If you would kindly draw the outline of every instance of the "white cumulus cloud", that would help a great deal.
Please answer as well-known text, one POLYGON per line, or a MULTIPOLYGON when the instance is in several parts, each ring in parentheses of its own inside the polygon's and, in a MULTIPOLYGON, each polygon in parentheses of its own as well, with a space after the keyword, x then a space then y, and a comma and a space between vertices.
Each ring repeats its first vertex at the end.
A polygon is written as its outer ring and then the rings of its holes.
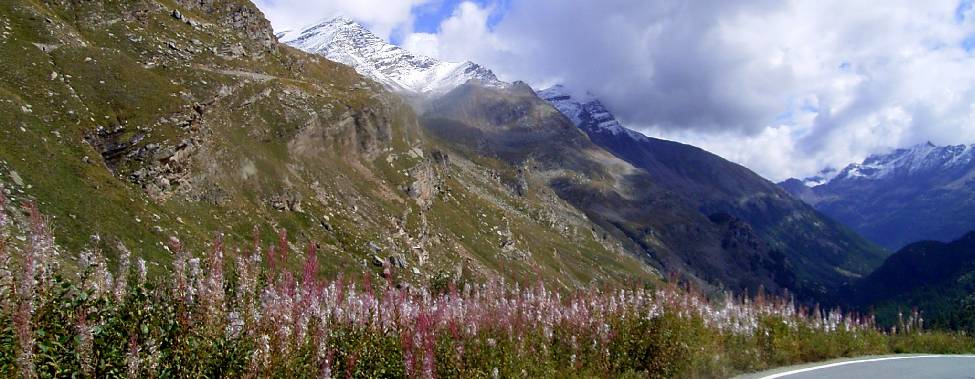
POLYGON ((773 180, 808 174, 827 166, 839 166, 885 149, 925 142, 951 144, 975 142, 975 60, 970 48, 975 44, 975 15, 968 3, 955 0, 899 0, 747 1, 623 0, 597 1, 536 0, 511 2, 497 26, 487 27, 492 8, 464 2, 442 25, 438 33, 407 36, 405 46, 446 60, 472 60, 491 68, 506 80, 525 80, 539 86, 559 82, 593 91, 629 126, 659 136, 696 144, 750 167, 773 180))

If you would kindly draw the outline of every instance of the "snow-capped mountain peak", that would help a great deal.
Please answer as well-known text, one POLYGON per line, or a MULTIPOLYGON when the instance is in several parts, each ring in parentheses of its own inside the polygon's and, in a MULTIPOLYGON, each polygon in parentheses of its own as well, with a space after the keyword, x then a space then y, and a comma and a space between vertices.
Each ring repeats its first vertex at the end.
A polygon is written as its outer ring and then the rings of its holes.
POLYGON ((471 62, 445 62, 411 52, 385 41, 348 17, 341 16, 294 31, 279 33, 279 40, 289 45, 308 52, 321 55, 331 60, 351 66, 361 74, 379 82, 394 91, 417 95, 435 95, 445 93, 471 80, 475 80, 487 85, 504 85, 491 70, 471 62))
POLYGON ((800 184, 795 178, 780 183, 782 188, 824 213, 849 226, 876 242, 892 250, 899 249, 909 243, 921 240, 950 240, 970 231, 975 223, 975 204, 971 201, 975 196, 975 145, 938 146, 929 142, 872 155, 861 162, 850 164, 822 182, 809 178, 800 184))
POLYGON ((840 171, 830 170, 825 170, 819 175, 802 180, 809 187, 828 184, 835 181, 856 180, 879 180, 894 177, 921 175, 930 172, 942 172, 956 168, 964 168, 975 164, 975 145, 936 146, 931 141, 906 148, 897 149, 885 154, 873 154, 860 163, 852 163, 840 171))
POLYGON ((588 92, 577 92, 561 84, 537 92, 538 96, 551 104, 577 126, 588 133, 608 133, 614 135, 626 135, 637 140, 646 139, 644 135, 622 126, 612 113, 593 95, 588 92))

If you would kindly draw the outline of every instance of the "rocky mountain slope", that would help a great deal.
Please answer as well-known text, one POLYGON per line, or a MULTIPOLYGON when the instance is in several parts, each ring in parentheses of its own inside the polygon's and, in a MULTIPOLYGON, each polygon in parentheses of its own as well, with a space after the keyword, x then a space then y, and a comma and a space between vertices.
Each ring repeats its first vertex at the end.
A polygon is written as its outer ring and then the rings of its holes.
POLYGON ((647 172, 655 184, 670 191, 689 207, 708 217, 730 217, 754 229, 754 235, 793 266, 800 282, 809 281, 797 287, 816 287, 810 283, 840 282, 870 271, 883 257, 877 248, 842 226, 822 216, 808 206, 793 199, 781 189, 746 168, 695 147, 648 137, 624 127, 601 102, 590 94, 577 94, 563 86, 556 86, 539 92, 539 96, 547 100, 590 137, 592 142, 625 161, 647 172))
POLYGON ((822 212, 848 225, 870 239, 892 250, 898 249, 911 242, 922 240, 950 241, 975 228, 975 146, 937 146, 927 143, 904 149, 898 149, 888 154, 874 155, 859 163, 854 163, 839 171, 824 171, 824 175, 803 180, 793 179, 781 183, 782 187, 822 212))
MULTIPOLYGON (((68 253, 94 247, 112 253, 121 242, 150 261, 150 271, 160 271, 173 258, 167 243, 174 236, 195 253, 208 248, 205 244, 219 232, 228 246, 248 246, 255 230, 264 241, 273 240, 277 230, 290 231, 291 265, 304 259, 299 249, 314 241, 324 273, 380 271, 379 265, 394 264, 402 281, 424 283, 442 275, 467 278, 504 277, 514 280, 542 280, 565 287, 660 278, 652 269, 625 253, 580 212, 546 188, 528 189, 537 195, 529 200, 513 194, 498 178, 497 168, 455 155, 427 137, 411 107, 380 84, 363 77, 350 68, 278 43, 262 14, 249 1, 141 0, 128 2, 1 2, 0 10, 0 186, 10 200, 8 210, 22 230, 27 220, 19 208, 24 201, 35 201, 43 213, 50 215, 57 243, 68 253)), ((27 243, 24 235, 14 235, 13 244, 27 243)), ((76 257, 64 256, 68 265, 76 257)))
POLYGON ((498 85, 502 84, 490 70, 471 62, 444 62, 410 52, 399 47, 388 43, 351 19, 344 17, 338 17, 295 31, 278 33, 281 41, 299 49, 312 53, 322 55, 331 60, 349 65, 362 74, 386 86, 393 91, 418 96, 430 96, 441 95, 454 88, 471 80, 476 80, 488 85, 498 85))
POLYGON ((968 330, 975 333, 975 231, 964 235, 961 239, 948 243, 933 241, 923 241, 910 244, 891 256, 874 272, 852 286, 850 293, 842 294, 864 307, 875 310, 883 322, 894 325, 898 313, 907 313, 915 309, 922 309, 926 325, 968 330))

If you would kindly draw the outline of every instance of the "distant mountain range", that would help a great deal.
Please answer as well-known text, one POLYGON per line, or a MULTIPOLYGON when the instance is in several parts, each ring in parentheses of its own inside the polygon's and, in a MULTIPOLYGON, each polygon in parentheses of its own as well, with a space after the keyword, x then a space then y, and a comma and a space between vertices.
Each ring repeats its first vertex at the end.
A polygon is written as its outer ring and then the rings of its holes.
POLYGON ((891 250, 896 250, 912 242, 923 240, 951 241, 975 228, 975 145, 935 146, 929 142, 904 149, 898 149, 890 153, 870 156, 861 163, 854 163, 841 170, 825 170, 815 177, 803 179, 792 179, 779 183, 783 188, 827 215, 851 227, 868 238, 891 250))

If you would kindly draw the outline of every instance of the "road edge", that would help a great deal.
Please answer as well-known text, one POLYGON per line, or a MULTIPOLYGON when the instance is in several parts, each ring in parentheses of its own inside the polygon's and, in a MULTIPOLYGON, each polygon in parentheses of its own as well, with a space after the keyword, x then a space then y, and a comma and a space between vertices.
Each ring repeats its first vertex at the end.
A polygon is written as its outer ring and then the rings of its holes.
POLYGON ((798 365, 777 368, 764 371, 739 375, 734 377, 734 379, 775 379, 790 375, 827 368, 852 364, 890 360, 925 358, 954 357, 975 358, 975 355, 965 354, 894 354, 892 355, 879 355, 839 358, 826 361, 809 363, 798 365))

